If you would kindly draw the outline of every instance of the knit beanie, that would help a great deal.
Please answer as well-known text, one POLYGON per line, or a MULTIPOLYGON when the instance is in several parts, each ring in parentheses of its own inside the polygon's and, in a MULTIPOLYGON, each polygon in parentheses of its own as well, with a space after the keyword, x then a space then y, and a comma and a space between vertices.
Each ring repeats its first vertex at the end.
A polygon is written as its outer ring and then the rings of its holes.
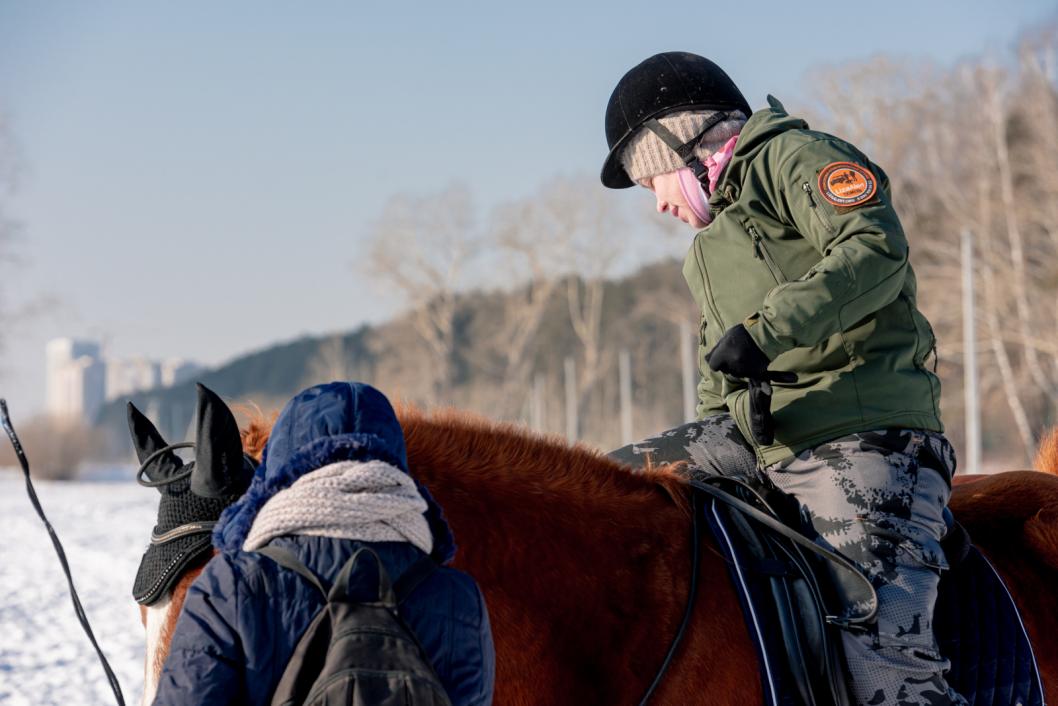
MULTIPOLYGON (((660 174, 676 171, 686 166, 678 154, 668 146, 648 128, 643 127, 628 143, 621 155, 621 163, 631 180, 636 183, 660 174)), ((695 150, 695 155, 703 161, 720 148, 732 137, 739 133, 748 118, 740 111, 728 112, 728 118, 715 125, 703 136, 695 150)), ((670 114, 659 119, 660 123, 684 143, 699 134, 706 124, 719 111, 684 111, 670 114)))

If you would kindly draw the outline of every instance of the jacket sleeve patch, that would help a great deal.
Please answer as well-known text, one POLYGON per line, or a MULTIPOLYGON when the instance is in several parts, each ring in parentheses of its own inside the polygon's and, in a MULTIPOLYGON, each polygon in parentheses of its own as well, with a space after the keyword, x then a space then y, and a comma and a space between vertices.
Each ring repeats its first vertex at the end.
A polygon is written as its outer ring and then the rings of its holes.
POLYGON ((831 205, 846 208, 862 205, 873 198, 877 190, 877 179, 871 171, 861 165, 849 162, 836 162, 829 164, 820 171, 818 179, 818 191, 831 205))

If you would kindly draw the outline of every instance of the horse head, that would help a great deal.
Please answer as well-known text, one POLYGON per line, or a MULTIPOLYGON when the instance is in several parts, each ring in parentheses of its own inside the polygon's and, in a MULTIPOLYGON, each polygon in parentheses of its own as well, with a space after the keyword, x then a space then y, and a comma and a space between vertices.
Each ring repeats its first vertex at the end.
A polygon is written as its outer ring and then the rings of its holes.
POLYGON ((151 421, 130 402, 128 406, 128 422, 134 448, 141 465, 137 478, 142 485, 156 488, 160 495, 158 514, 148 547, 142 558, 133 586, 133 597, 141 605, 141 618, 147 632, 147 654, 143 703, 149 703, 153 698, 161 668, 168 651, 168 645, 188 587, 214 552, 211 539, 212 531, 223 510, 245 492, 252 478, 256 463, 243 453, 239 429, 230 408, 213 392, 199 383, 196 425, 196 441, 192 444, 168 444, 151 421), (184 463, 175 452, 175 448, 195 447, 194 461, 184 463))

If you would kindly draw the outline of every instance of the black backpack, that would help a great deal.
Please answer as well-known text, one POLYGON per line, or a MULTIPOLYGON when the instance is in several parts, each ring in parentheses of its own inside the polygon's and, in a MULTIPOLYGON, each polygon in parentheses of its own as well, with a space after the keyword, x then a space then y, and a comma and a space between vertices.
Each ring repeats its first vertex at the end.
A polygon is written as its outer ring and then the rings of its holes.
POLYGON ((280 547, 266 546, 257 551, 283 566, 300 574, 318 588, 328 601, 302 635, 273 695, 271 706, 451 706, 450 701, 429 659, 413 634, 397 613, 398 599, 406 596, 437 567, 429 557, 422 558, 402 575, 395 590, 377 554, 368 547, 360 547, 343 567, 330 588, 291 552, 280 547), (378 600, 371 602, 356 602, 349 597, 349 578, 364 557, 375 561, 379 578, 378 600))

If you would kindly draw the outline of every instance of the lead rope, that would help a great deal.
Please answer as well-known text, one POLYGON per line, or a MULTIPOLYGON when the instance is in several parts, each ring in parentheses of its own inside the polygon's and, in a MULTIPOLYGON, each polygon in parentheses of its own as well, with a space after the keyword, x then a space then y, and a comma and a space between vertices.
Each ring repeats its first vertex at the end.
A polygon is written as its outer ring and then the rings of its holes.
POLYGON ((29 465, 19 439, 10 421, 6 401, 0 397, 0 421, 10 440, 25 477, 27 492, 36 511, 46 527, 67 579, 76 615, 100 659, 119 706, 125 705, 120 685, 116 677, 98 644, 92 631, 74 585, 69 566, 62 546, 53 528, 44 513, 31 482, 29 465))

